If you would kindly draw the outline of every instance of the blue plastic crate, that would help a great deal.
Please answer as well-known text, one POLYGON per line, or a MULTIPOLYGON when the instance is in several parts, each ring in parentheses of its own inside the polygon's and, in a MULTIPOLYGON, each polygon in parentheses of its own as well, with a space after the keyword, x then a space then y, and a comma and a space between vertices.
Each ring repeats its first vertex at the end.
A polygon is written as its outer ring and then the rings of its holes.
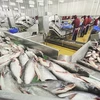
POLYGON ((18 28, 10 28, 9 31, 10 33, 14 34, 18 32, 19 31, 18 28))
POLYGON ((99 33, 100 31, 100 27, 96 26, 94 26, 93 29, 94 30, 98 31, 99 33))
POLYGON ((70 29, 74 27, 70 24, 64 25, 66 24, 60 26, 62 27, 60 28, 65 29, 70 29))

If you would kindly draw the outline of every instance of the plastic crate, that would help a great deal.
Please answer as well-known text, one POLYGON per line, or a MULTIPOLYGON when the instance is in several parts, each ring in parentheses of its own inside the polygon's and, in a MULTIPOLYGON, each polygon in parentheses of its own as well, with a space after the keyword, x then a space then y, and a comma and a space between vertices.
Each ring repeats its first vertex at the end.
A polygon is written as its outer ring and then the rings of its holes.
POLYGON ((13 34, 18 32, 19 31, 18 28, 11 28, 10 27, 9 32, 13 34))

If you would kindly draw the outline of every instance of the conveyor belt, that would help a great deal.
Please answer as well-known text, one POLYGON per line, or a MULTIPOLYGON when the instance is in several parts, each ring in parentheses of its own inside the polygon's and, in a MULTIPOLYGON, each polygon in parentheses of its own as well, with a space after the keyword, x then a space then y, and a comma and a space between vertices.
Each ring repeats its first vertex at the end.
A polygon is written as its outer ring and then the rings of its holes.
POLYGON ((59 50, 59 55, 62 54, 63 55, 67 55, 71 56, 72 55, 77 51, 75 50, 74 50, 60 46, 53 44, 49 43, 45 43, 45 45, 49 46, 58 50, 59 50))
MULTIPOLYGON (((49 30, 54 32, 59 38, 65 38, 65 34, 66 35, 69 33, 65 31, 60 29, 58 26, 53 23, 51 23, 53 24, 49 26, 49 30)), ((69 31, 69 30, 68 29, 68 31, 69 31)))

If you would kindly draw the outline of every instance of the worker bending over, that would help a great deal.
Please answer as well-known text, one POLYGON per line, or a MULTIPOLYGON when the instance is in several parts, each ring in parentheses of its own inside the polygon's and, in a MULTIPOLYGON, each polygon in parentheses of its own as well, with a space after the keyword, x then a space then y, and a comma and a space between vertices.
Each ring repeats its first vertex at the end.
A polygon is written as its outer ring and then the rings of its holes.
POLYGON ((72 17, 75 19, 73 20, 72 25, 74 26, 72 38, 73 41, 76 41, 77 36, 80 25, 80 20, 79 17, 78 19, 76 15, 72 17))

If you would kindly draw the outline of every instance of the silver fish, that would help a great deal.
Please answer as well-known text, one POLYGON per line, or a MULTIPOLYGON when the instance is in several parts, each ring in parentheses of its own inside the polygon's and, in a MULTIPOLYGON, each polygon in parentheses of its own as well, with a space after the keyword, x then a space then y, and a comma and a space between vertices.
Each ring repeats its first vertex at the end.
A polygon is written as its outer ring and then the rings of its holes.
POLYGON ((100 100, 100 97, 99 97, 96 95, 88 93, 82 92, 78 91, 80 92, 76 91, 72 91, 65 93, 57 95, 60 97, 65 97, 70 99, 68 100, 100 100))
POLYGON ((2 69, 2 68, 10 63, 11 59, 18 57, 20 54, 20 52, 15 52, 17 53, 13 53, 5 55, 1 57, 0 58, 0 69, 2 69))
POLYGON ((44 56, 43 52, 36 49, 30 48, 27 47, 28 52, 29 51, 31 51, 36 55, 44 57, 42 56, 44 56))
POLYGON ((100 66, 96 65, 95 61, 94 63, 94 58, 90 57, 89 59, 89 63, 91 66, 93 68, 100 71, 100 66))
POLYGON ((20 77, 21 75, 21 70, 22 70, 18 60, 19 59, 13 58, 11 63, 10 64, 10 68, 13 74, 17 80, 17 81, 19 84, 23 82, 22 81, 20 77))
POLYGON ((24 87, 37 86, 38 86, 44 89, 49 91, 50 92, 54 94, 58 94, 66 92, 73 89, 75 86, 75 84, 67 82, 56 80, 58 81, 52 81, 38 82, 26 85, 24 85, 24 87))
POLYGON ((44 89, 40 87, 36 86, 32 86, 30 87, 25 87, 24 90, 31 94, 35 96, 43 96, 56 98, 58 97, 54 95, 48 91, 47 91, 44 89))
POLYGON ((0 54, 1 56, 5 55, 9 53, 9 51, 4 49, 0 49, 0 54))
POLYGON ((25 52, 30 59, 34 57, 37 61, 38 59, 38 57, 31 51, 25 51, 25 52))
POLYGON ((69 62, 65 61, 57 60, 49 58, 50 60, 56 63, 66 69, 71 72, 76 72, 80 74, 83 74, 88 75, 88 74, 85 70, 84 72, 84 68, 83 70, 80 66, 78 66, 74 63, 69 62))
POLYGON ((80 76, 81 78, 82 79, 93 85, 99 89, 100 89, 100 82, 88 77, 80 76))
MULTIPOLYGON (((76 76, 75 75, 70 73, 58 65, 52 62, 48 61, 47 60, 47 64, 45 60, 45 63, 42 58, 39 58, 40 63, 50 70, 52 73, 60 79, 64 81, 70 82, 74 83, 77 87, 78 88, 83 91, 89 91, 90 89, 94 90, 94 87, 84 81, 80 78, 76 76)), ((95 92, 97 91, 92 91, 95 92)), ((90 92, 92 92, 91 90, 90 92)))
POLYGON ((11 71, 7 72, 6 73, 3 77, 2 75, 0 76, 4 79, 2 80, 3 82, 1 86, 1 89, 9 92, 16 93, 20 93, 22 92, 18 89, 19 87, 16 82, 15 80, 14 82, 14 78, 13 80, 11 73, 9 72, 11 71))
POLYGON ((20 55, 19 58, 20 63, 23 68, 24 68, 25 65, 29 59, 26 53, 24 53, 20 55))
POLYGON ((47 69, 43 66, 39 64, 37 64, 37 67, 35 69, 38 76, 41 81, 52 80, 57 80, 57 78, 47 69))
POLYGON ((26 64, 25 67, 24 76, 24 80, 25 84, 29 84, 31 82, 35 75, 35 71, 36 61, 35 63, 34 59, 30 59, 26 64))

